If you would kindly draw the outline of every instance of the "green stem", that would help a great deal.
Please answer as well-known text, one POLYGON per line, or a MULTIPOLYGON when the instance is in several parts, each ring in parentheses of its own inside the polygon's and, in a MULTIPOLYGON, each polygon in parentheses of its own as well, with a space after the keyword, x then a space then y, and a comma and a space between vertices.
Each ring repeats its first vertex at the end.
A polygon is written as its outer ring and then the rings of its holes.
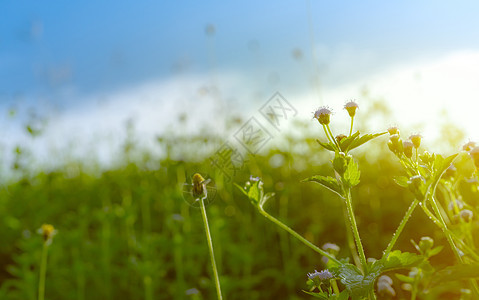
POLYGON ((38 300, 44 300, 46 275, 47 265, 47 263, 48 241, 44 241, 43 244, 42 252, 40 269, 40 273, 38 289, 38 300))
POLYGON ((367 263, 365 254, 360 237, 353 209, 352 204, 350 189, 348 189, 350 188, 346 189, 345 197, 349 220, 351 229, 352 229, 353 235, 355 239, 357 249, 361 262, 363 270, 363 272, 367 272, 367 263))
POLYGON ((341 152, 341 149, 339 144, 336 139, 335 139, 333 134, 331 130, 329 125, 326 125, 326 127, 336 146, 339 152, 340 150, 341 152))
POLYGON ((218 300, 222 300, 222 296, 219 278, 215 260, 213 247, 212 240, 209 228, 206 211, 204 203, 204 199, 207 197, 205 197, 200 200, 200 205, 203 219, 203 223, 205 228, 206 236, 208 244, 211 262, 211 266, 213 271, 215 281, 217 296, 218 300))
POLYGON ((350 130, 349 136, 353 135, 352 134, 353 128, 354 117, 351 117, 351 121, 350 130))
MULTIPOLYGON (((328 129, 328 127, 327 126, 323 124, 323 129, 327 137, 330 142, 331 143, 337 147, 336 141, 333 135, 330 136, 328 129)), ((339 149, 338 147, 338 151, 340 151, 339 149)))
POLYGON ((383 255, 383 257, 387 257, 393 248, 404 228, 406 224, 410 218, 417 205, 419 204, 419 200, 415 199, 409 207, 394 234, 383 255))
POLYGON ((347 209, 346 204, 344 201, 343 210, 343 217, 345 221, 346 225, 347 237, 347 243, 356 266, 359 267, 361 266, 361 262, 357 253, 353 235, 351 227, 348 222, 348 213, 347 209))
POLYGON ((313 250, 322 255, 326 257, 334 262, 339 265, 343 265, 343 263, 342 263, 329 253, 321 249, 307 240, 299 234, 289 227, 277 219, 267 213, 264 209, 260 207, 259 212, 265 217, 277 225, 281 228, 286 231, 309 247, 313 250))

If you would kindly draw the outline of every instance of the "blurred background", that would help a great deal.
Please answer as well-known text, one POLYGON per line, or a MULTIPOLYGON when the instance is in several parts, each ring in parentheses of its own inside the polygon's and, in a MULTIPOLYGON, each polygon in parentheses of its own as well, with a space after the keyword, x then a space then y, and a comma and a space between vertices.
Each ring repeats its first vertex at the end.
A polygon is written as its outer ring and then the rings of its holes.
MULTIPOLYGON (((342 108, 349 99, 360 104, 355 127, 362 132, 381 132, 391 125, 398 125, 405 137, 413 133, 422 133, 425 150, 447 154, 458 151, 465 142, 479 139, 477 125, 479 62, 479 3, 472 1, 403 1, 399 4, 380 1, 276 1, 225 3, 210 1, 159 2, 155 1, 53 3, 0 1, 0 152, 2 243, 0 250, 0 296, 6 299, 35 299, 42 239, 35 231, 44 223, 51 223, 59 230, 51 247, 46 294, 48 299, 139 299, 154 295, 154 299, 211 299, 214 293, 200 213, 189 205, 183 194, 184 185, 196 171, 215 180, 217 192, 208 209, 226 299, 304 298, 306 273, 321 268, 321 259, 265 221, 235 189, 233 183, 243 184, 251 175, 263 177, 266 191, 275 191, 276 197, 267 209, 318 245, 329 242, 342 246, 341 256, 348 256, 340 203, 332 193, 298 181, 315 174, 328 174, 330 157, 314 140, 323 137, 320 126, 311 120, 314 110, 325 104, 333 110, 332 123, 334 133, 347 133, 350 119, 342 108), (256 140, 247 137, 246 132, 260 133, 256 140)), ((362 171, 362 180, 355 193, 360 228, 368 256, 378 258, 413 197, 393 184, 391 177, 401 173, 399 165, 387 150, 385 138, 380 138, 356 152, 362 171)), ((414 252, 409 240, 435 230, 418 211, 398 248, 414 252)), ((452 254, 445 251, 438 263, 447 264, 452 254)))

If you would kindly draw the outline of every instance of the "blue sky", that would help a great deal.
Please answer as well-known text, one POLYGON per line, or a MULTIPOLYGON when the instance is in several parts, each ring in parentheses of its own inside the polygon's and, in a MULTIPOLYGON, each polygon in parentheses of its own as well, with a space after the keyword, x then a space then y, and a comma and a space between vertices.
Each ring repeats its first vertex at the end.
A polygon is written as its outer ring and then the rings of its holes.
MULTIPOLYGON (((12 106, 19 111, 16 122, 6 125, 0 122, 0 127, 18 135, 28 118, 28 108, 33 107, 45 115, 50 126, 49 141, 70 139, 72 131, 92 136, 101 129, 111 133, 130 117, 140 121, 138 128, 153 134, 149 128, 161 127, 160 121, 176 122, 175 116, 195 103, 216 104, 198 95, 198 91, 215 85, 221 92, 219 98, 223 109, 252 106, 255 110, 274 92, 279 91, 305 112, 304 118, 319 104, 331 104, 338 107, 351 98, 357 98, 361 87, 370 86, 375 96, 384 97, 392 107, 407 109, 414 105, 418 106, 419 114, 407 116, 417 123, 425 120, 420 111, 439 103, 437 111, 450 108, 448 103, 458 90, 465 101, 479 102, 479 91, 475 88, 479 71, 479 1, 304 1, 117 1, 48 1, 0 1, 0 110, 6 111, 12 106), (317 82, 322 96, 313 95, 317 82), (214 26, 214 34, 206 34, 206 27, 214 26)), ((455 118, 465 111, 466 102, 459 103, 454 98, 455 118)), ((461 115, 461 119, 473 124, 473 116, 461 115)))
MULTIPOLYGON (((417 60, 458 48, 478 48, 479 2, 421 1, 296 1, 243 1, 234 3, 215 1, 88 1, 68 2, 54 1, 47 4, 36 1, 0 1, 0 38, 0 94, 31 93, 49 94, 63 86, 74 86, 77 91, 86 94, 140 82, 153 78, 168 77, 182 65, 184 72, 204 72, 211 68, 210 56, 214 55, 215 68, 251 73, 260 68, 271 69, 285 75, 292 61, 290 52, 297 47, 302 50, 306 60, 311 59, 310 17, 313 26, 314 42, 336 51, 347 48, 351 53, 368 53, 375 58, 365 65, 357 63, 357 69, 352 66, 348 74, 334 74, 325 80, 332 83, 361 75, 369 69, 373 70, 405 60, 417 60), (204 29, 207 24, 213 24, 217 30, 211 46, 204 29), (253 58, 252 47, 262 54, 259 62, 253 58)), ((328 54, 318 52, 319 65, 328 65, 328 54)))

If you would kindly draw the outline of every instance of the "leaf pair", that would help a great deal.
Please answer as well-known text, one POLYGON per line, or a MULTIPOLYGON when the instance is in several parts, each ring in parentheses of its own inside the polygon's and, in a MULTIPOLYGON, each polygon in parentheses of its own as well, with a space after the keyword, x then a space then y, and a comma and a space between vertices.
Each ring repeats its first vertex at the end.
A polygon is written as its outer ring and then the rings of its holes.
POLYGON ((341 152, 347 153, 352 150, 364 144, 369 141, 388 132, 384 132, 373 134, 366 134, 360 137, 360 132, 358 131, 350 136, 340 140, 338 143, 341 149, 337 149, 336 145, 331 143, 324 143, 319 140, 316 141, 324 148, 330 151, 334 152, 339 150, 341 152))

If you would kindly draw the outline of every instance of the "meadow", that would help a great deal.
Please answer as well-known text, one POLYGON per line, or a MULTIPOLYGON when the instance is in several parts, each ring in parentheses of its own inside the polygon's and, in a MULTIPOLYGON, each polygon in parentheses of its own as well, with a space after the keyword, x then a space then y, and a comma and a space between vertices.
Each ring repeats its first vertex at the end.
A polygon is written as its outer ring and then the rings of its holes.
POLYGON ((210 162, 208 154, 211 144, 220 145, 222 140, 206 131, 194 136, 169 133, 158 138, 158 147, 164 155, 158 157, 132 143, 127 143, 117 166, 111 169, 93 172, 80 161, 71 161, 49 171, 30 171, 27 163, 22 163, 21 150, 11 167, 15 180, 6 178, 0 193, 0 219, 2 223, 0 251, 0 299, 217 299, 348 299, 477 299, 478 256, 476 236, 479 199, 474 147, 464 150, 459 142, 451 147, 456 153, 442 155, 415 143, 414 137, 399 130, 399 134, 387 126, 368 132, 345 131, 343 137, 328 136, 327 126, 334 130, 334 118, 350 118, 345 110, 325 121, 325 111, 318 111, 315 120, 302 120, 294 125, 302 135, 283 133, 281 147, 269 147, 259 154, 251 155, 231 180, 210 162), (206 211, 221 289, 221 297, 215 283, 201 210, 185 194, 185 182, 190 182, 195 172, 212 181, 206 211))

